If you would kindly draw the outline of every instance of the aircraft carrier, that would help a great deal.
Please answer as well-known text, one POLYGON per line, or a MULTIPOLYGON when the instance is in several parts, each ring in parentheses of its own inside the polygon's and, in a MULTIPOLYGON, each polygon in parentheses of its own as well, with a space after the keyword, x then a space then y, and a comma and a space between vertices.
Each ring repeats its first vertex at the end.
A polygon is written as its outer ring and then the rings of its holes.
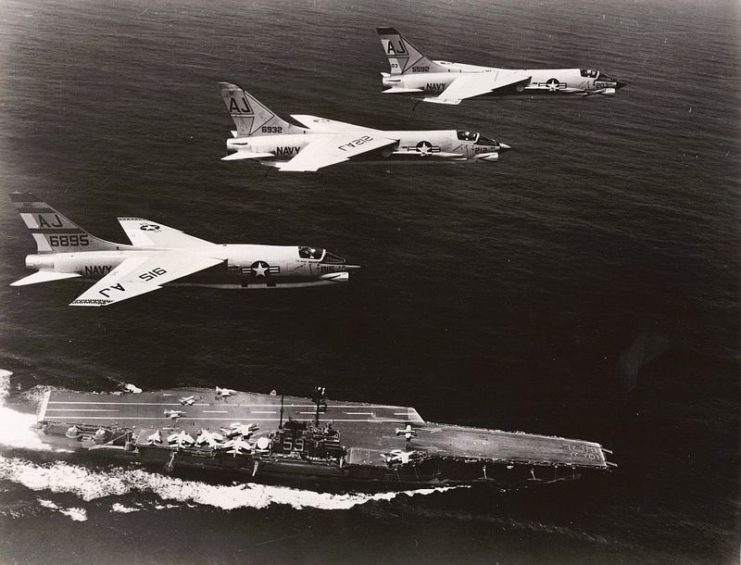
POLYGON ((44 442, 76 451, 141 464, 166 472, 212 472, 218 476, 273 483, 308 482, 344 489, 389 488, 485 483, 504 488, 578 478, 585 472, 605 472, 615 465, 605 460, 607 451, 596 442, 426 422, 413 407, 328 400, 322 388, 317 387, 312 398, 196 388, 130 393, 103 393, 46 390, 38 406, 36 429, 44 442))

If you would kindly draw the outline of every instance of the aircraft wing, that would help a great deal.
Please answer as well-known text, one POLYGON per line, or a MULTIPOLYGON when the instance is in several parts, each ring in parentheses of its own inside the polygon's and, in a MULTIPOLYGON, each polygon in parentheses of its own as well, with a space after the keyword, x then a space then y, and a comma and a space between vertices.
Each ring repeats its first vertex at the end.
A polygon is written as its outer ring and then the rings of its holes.
POLYGON ((377 130, 343 122, 309 115, 291 115, 291 117, 309 129, 315 132, 346 133, 345 132, 357 131, 381 133, 379 130, 377 130))
POLYGON ((493 92, 497 90, 530 80, 530 76, 518 71, 493 71, 489 72, 465 73, 451 83, 439 96, 424 98, 424 101, 445 104, 458 104, 461 100, 474 97, 493 92))
POLYGON ((162 251, 142 254, 125 260, 107 275, 72 302, 70 306, 107 306, 160 288, 164 284, 205 269, 222 263, 224 259, 179 251, 162 251))
POLYGON ((143 218, 118 217, 118 221, 133 245, 137 247, 168 248, 187 248, 216 246, 213 243, 188 235, 181 231, 143 218))
POLYGON ((275 164, 280 171, 301 172, 314 172, 321 168, 349 160, 349 159, 377 149, 398 143, 399 140, 379 135, 373 131, 367 132, 359 131, 333 135, 321 136, 307 145, 290 161, 275 164))

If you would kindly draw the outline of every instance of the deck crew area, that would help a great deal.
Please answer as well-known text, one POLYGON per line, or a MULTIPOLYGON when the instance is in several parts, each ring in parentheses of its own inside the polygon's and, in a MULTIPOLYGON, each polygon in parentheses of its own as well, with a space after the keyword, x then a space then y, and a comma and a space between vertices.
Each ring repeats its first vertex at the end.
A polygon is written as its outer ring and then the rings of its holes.
MULTIPOLYGON (((395 450, 420 452, 435 457, 485 460, 489 462, 602 469, 608 466, 602 448, 598 443, 554 437, 425 422, 413 407, 341 401, 327 401, 319 413, 321 425, 332 425, 341 432, 342 443, 348 450, 347 463, 370 466, 387 465, 383 454, 395 450)), ((162 430, 163 434, 182 430, 194 437, 203 429, 215 431, 235 423, 258 425, 254 438, 267 437, 276 432, 281 422, 296 421, 313 422, 317 414, 317 404, 309 398, 237 392, 227 397, 217 397, 212 389, 185 388, 137 394, 50 391, 41 402, 38 412, 38 423, 125 428, 138 432, 143 431, 162 430)))

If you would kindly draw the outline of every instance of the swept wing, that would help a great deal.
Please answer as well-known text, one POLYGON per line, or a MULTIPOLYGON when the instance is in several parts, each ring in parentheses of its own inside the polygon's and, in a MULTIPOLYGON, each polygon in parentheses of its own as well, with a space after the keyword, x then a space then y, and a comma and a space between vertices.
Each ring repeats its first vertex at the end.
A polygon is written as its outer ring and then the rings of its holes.
POLYGON ((127 259, 71 303, 72 306, 106 306, 159 289, 162 285, 202 270, 222 263, 224 259, 180 251, 160 251, 158 252, 145 252, 138 256, 127 259))
POLYGON ((445 104, 459 104, 461 100, 487 94, 503 88, 513 86, 530 80, 530 76, 517 71, 492 71, 463 74, 452 82, 438 97, 425 98, 424 101, 445 104))
POLYGON ((306 127, 314 132, 344 133, 352 131, 357 131, 370 132, 376 134, 380 134, 379 130, 374 129, 343 122, 310 115, 301 115, 295 114, 290 116, 306 127))
POLYGON ((214 243, 188 235, 181 231, 143 218, 135 218, 119 217, 118 221, 133 245, 142 248, 200 248, 215 247, 214 243))
POLYGON ((386 137, 375 130, 357 131, 323 136, 319 136, 307 145, 292 160, 281 163, 276 163, 276 167, 282 171, 299 172, 313 172, 324 167, 346 161, 352 158, 374 150, 396 144, 399 140, 386 137))

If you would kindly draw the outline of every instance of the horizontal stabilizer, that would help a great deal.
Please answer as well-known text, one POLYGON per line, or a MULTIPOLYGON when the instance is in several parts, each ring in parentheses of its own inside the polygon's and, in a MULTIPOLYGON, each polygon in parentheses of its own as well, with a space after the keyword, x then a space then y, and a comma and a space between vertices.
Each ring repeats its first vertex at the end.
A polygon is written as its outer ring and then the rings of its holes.
POLYGON ((435 103, 437 104, 456 105, 460 104, 461 99, 451 99, 436 97, 428 97, 423 99, 424 102, 435 103))
POLYGON ((48 271, 38 271, 32 274, 10 284, 10 286, 22 286, 72 278, 82 276, 77 273, 67 273, 48 271))
POLYGON ((423 90, 419 88, 411 88, 393 87, 382 91, 383 94, 397 94, 416 93, 423 92, 423 90))
POLYGON ((274 154, 270 153, 259 153, 244 151, 238 151, 234 153, 224 157, 220 160, 226 161, 230 161, 250 159, 265 159, 274 157, 274 154))

